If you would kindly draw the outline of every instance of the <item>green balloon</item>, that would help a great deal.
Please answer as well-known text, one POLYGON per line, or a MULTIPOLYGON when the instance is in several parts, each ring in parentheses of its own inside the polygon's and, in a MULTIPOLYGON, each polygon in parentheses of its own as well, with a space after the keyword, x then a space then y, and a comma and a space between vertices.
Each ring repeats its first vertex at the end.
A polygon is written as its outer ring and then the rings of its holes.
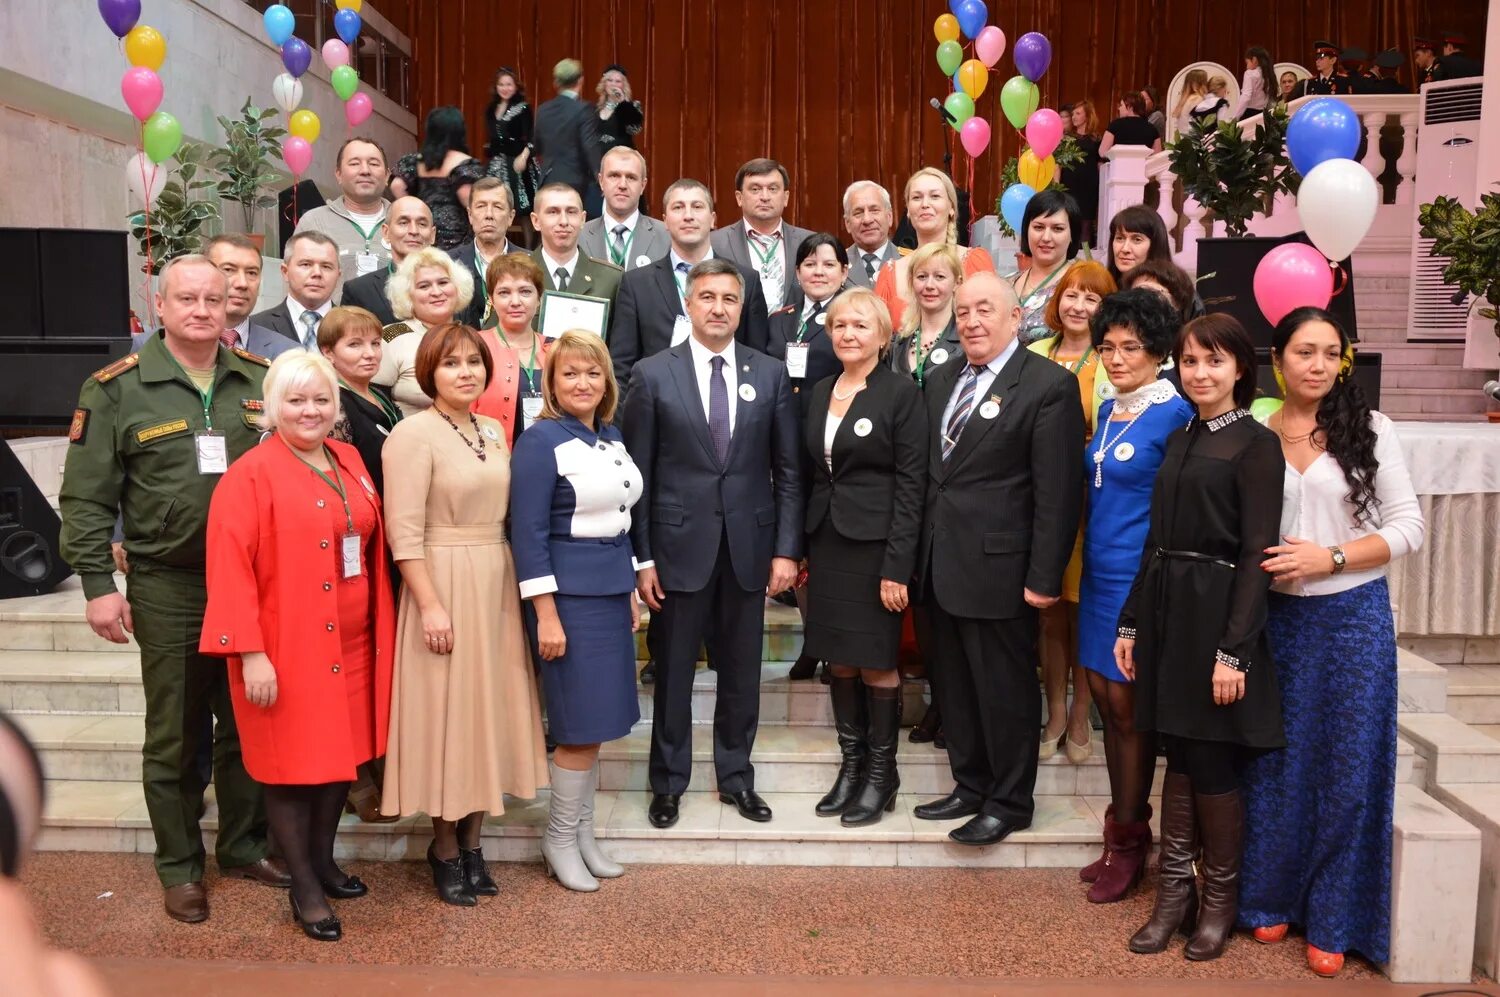
POLYGON ((1036 111, 1039 105, 1039 91, 1035 84, 1029 81, 1023 76, 1017 75, 1008 80, 1002 88, 1000 98, 1003 111, 1008 121, 1017 129, 1023 128, 1032 113, 1036 111))
POLYGON ((169 113, 158 111, 151 116, 144 125, 143 146, 148 157, 154 164, 160 164, 171 158, 182 144, 182 128, 178 120, 169 113))
POLYGON ((963 50, 957 41, 950 41, 939 43, 936 54, 937 62, 944 75, 950 77, 957 71, 963 60, 963 50))
POLYGON ((956 130, 960 129, 964 122, 973 117, 975 110, 974 102, 969 96, 961 91, 955 91, 949 95, 945 102, 945 108, 954 120, 949 123, 956 130))
POLYGON ((356 71, 351 67, 346 65, 335 68, 331 74, 332 87, 341 100, 347 101, 357 90, 359 83, 359 77, 356 71))
POLYGON ((1251 415, 1258 421, 1262 423, 1266 422, 1272 414, 1281 409, 1284 403, 1280 398, 1261 397, 1254 400, 1250 408, 1251 415))

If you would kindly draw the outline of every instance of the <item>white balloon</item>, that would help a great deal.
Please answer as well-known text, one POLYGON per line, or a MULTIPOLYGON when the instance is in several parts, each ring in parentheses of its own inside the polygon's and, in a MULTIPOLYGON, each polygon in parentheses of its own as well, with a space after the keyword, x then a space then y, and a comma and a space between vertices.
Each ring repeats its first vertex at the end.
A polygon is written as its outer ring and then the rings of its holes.
POLYGON ((1380 193, 1376 180, 1361 163, 1347 159, 1335 159, 1322 162, 1303 178, 1297 198, 1298 212, 1311 243, 1330 261, 1339 262, 1351 256, 1372 225, 1380 203, 1380 193))
POLYGON ((289 114, 296 110, 302 101, 303 93, 303 85, 298 79, 289 73, 283 72, 277 76, 273 82, 272 89, 273 97, 278 107, 285 113, 289 114))
POLYGON ((167 167, 152 162, 142 151, 131 157, 126 166, 125 173, 128 189, 132 197, 149 209, 153 204, 167 182, 167 167))

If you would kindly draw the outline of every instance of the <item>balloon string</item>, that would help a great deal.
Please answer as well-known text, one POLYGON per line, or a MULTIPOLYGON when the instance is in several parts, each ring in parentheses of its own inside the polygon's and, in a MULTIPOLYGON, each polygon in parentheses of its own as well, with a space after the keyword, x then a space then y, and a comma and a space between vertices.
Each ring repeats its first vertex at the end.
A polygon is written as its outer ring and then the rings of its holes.
POLYGON ((148 175, 146 165, 149 159, 144 152, 144 123, 138 120, 138 133, 139 159, 142 178, 142 187, 144 196, 143 225, 145 236, 145 255, 146 269, 144 274, 142 291, 148 322, 154 326, 155 321, 153 300, 150 291, 151 279, 156 274, 153 260, 151 222, 150 218, 152 201, 151 188, 154 177, 154 163, 152 174, 148 175))
POLYGON ((1338 264, 1330 261, 1330 268, 1333 269, 1336 275, 1336 285, 1332 297, 1338 297, 1346 288, 1348 284, 1347 274, 1343 268, 1338 264))

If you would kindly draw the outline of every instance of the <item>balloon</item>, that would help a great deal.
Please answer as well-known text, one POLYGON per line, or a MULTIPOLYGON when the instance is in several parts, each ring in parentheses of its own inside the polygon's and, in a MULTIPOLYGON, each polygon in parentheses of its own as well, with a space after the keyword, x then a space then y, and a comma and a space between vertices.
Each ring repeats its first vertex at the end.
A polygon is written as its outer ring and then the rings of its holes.
POLYGON ((159 164, 172 157, 182 144, 182 128, 177 119, 167 112, 158 111, 145 122, 143 130, 143 144, 145 153, 152 162, 159 164))
POLYGON ((154 113, 162 102, 164 90, 162 81, 155 71, 142 67, 134 67, 126 71, 121 82, 122 95, 127 106, 139 121, 144 122, 154 113))
POLYGON ((312 54, 310 47, 302 40, 294 36, 283 45, 281 50, 283 64, 288 72, 298 78, 305 73, 311 64, 312 54))
POLYGON ((973 117, 975 110, 973 100, 966 94, 960 91, 950 94, 943 104, 954 120, 949 122, 955 130, 960 130, 965 122, 973 117))
POLYGON ((988 12, 985 3, 980 0, 963 0, 954 13, 964 37, 971 39, 975 38, 985 26, 988 19, 988 12))
POLYGON ((154 71, 160 69, 166 57, 166 43, 164 37, 154 28, 142 25, 134 28, 125 36, 124 47, 127 59, 132 66, 148 68, 154 71))
POLYGON ((1048 159, 1059 145, 1063 132, 1063 123, 1059 113, 1049 108, 1037 110, 1026 121, 1025 132, 1028 143, 1039 159, 1048 159))
POLYGON ((1037 32, 1028 32, 1017 40, 1013 48, 1013 58, 1019 73, 1027 79, 1034 82, 1044 74, 1050 62, 1051 46, 1045 36, 1037 32))
POLYGON ((350 127, 358 127, 371 116, 373 110, 372 101, 368 94, 361 92, 356 92, 345 103, 346 120, 350 127))
POLYGON ((1034 149, 1026 149, 1021 154, 1018 161, 1018 177, 1022 183, 1038 191, 1046 189, 1056 177, 1056 162, 1052 156, 1039 157, 1034 149))
POLYGON ((319 136, 321 126, 319 117, 311 110, 301 109, 290 115, 288 129, 293 136, 300 138, 309 143, 315 142, 319 136))
POLYGON ((952 14, 946 13, 939 16, 934 22, 933 31, 938 43, 951 42, 956 42, 961 34, 958 19, 952 14))
POLYGON ((1019 233, 1027 204, 1036 193, 1034 189, 1023 183, 1016 183, 1007 188, 1001 196, 1001 214, 1012 232, 1019 233))
POLYGON ((1022 128, 1032 113, 1038 109, 1040 94, 1035 84, 1020 76, 1015 76, 1005 83, 1001 91, 1000 100, 1003 111, 1009 122, 1016 128, 1022 128))
POLYGON ((976 116, 970 118, 962 124, 959 131, 961 142, 965 150, 971 158, 977 157, 984 152, 990 142, 991 130, 989 123, 982 117, 976 116))
POLYGON ((341 40, 347 45, 353 46, 360 33, 362 22, 360 15, 355 10, 338 10, 334 16, 334 22, 335 30, 341 40))
POLYGON ((975 56, 989 68, 993 68, 1003 55, 1006 43, 1006 39, 1002 30, 995 26, 991 25, 985 27, 974 40, 975 56))
POLYGON ((958 71, 959 89, 977 101, 987 87, 988 70, 983 63, 976 59, 969 59, 962 64, 958 71))
POLYGON ((1298 212, 1308 237, 1322 255, 1335 262, 1347 259, 1369 231, 1380 203, 1380 195, 1375 179, 1361 163, 1346 159, 1331 159, 1323 162, 1311 170, 1303 179, 1297 195, 1298 212))
POLYGON ((350 61, 350 51, 347 45, 338 38, 326 40, 322 47, 321 54, 325 65, 330 71, 348 66, 350 61))
POLYGON ((1265 318, 1274 325, 1294 309, 1303 306, 1326 307, 1333 295, 1334 279, 1329 263, 1314 247, 1300 243, 1286 243, 1271 249, 1257 266, 1253 279, 1253 289, 1256 301, 1265 318))
POLYGON ((1253 418, 1263 424, 1270 416, 1283 407, 1284 402, 1280 399, 1268 397, 1260 397, 1253 401, 1249 410, 1253 418))
POLYGON ((303 96, 303 86, 298 79, 289 73, 283 72, 274 79, 272 88, 273 98, 280 109, 285 113, 290 114, 295 111, 300 104, 303 96))
POLYGON ((128 189, 131 195, 149 209, 154 203, 167 182, 167 171, 151 161, 145 153, 141 152, 131 157, 125 168, 125 175, 128 189))
POLYGON ((949 0, 948 7, 949 5, 949 11, 956 16, 960 8, 963 4, 964 0, 949 0))
POLYGON ((266 33, 273 45, 279 48, 284 45, 294 35, 295 25, 295 19, 291 10, 283 4, 277 3, 267 8, 263 15, 263 22, 266 33))
POLYGON ((124 38, 134 28, 141 14, 141 0, 98 0, 98 11, 112 32, 119 38, 124 38))
POLYGON ((350 10, 357 13, 362 9, 362 0, 335 0, 335 8, 342 10, 350 10))
POLYGON ((963 59, 962 49, 958 42, 949 40, 941 43, 937 48, 936 56, 938 64, 945 76, 951 76, 956 73, 963 59))
POLYGON ((1330 97, 1319 97, 1305 104, 1294 114, 1287 128, 1286 139, 1287 151, 1294 167, 1304 178, 1321 163, 1330 159, 1352 159, 1357 152, 1363 133, 1363 127, 1357 114, 1343 101, 1330 97))
POLYGON ((331 83, 334 90, 341 100, 347 101, 358 90, 359 80, 357 72, 350 66, 344 65, 334 69, 331 75, 331 83))
POLYGON ((301 176, 311 164, 313 153, 311 144, 304 139, 296 136, 291 136, 282 142, 282 157, 293 176, 301 176))

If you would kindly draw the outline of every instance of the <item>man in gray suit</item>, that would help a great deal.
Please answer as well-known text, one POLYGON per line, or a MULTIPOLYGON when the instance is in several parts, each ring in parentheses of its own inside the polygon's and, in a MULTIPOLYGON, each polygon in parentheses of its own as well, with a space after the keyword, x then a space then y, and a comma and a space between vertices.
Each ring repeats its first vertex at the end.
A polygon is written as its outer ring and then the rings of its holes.
MULTIPOLYGON (((259 250, 246 236, 238 234, 222 234, 209 239, 203 253, 225 276, 227 281, 226 324, 220 339, 228 347, 242 349, 270 359, 297 346, 297 342, 273 330, 252 322, 250 317, 259 295, 262 271, 262 258, 259 250)), ((153 332, 147 330, 133 337, 132 350, 138 350, 153 332)))
POLYGON ((669 235, 664 225, 640 212, 641 198, 647 176, 646 160, 639 152, 628 146, 616 146, 604 154, 597 179, 604 196, 603 216, 585 222, 580 238, 580 246, 585 254, 595 259, 606 260, 626 271, 650 264, 666 256, 671 248, 669 235))
POLYGON ((889 239, 894 222, 893 206, 889 192, 882 186, 870 180, 857 180, 846 189, 842 201, 845 228, 853 242, 847 248, 850 264, 847 281, 860 287, 872 288, 879 269, 887 261, 899 258, 900 252, 889 239))
POLYGON ((783 216, 789 202, 790 184, 788 170, 774 159, 751 159, 740 167, 735 177, 736 199, 743 216, 741 221, 714 231, 710 238, 715 256, 731 260, 758 272, 768 312, 773 312, 785 305, 801 303, 801 292, 795 273, 795 254, 801 243, 812 232, 783 222, 783 216))

